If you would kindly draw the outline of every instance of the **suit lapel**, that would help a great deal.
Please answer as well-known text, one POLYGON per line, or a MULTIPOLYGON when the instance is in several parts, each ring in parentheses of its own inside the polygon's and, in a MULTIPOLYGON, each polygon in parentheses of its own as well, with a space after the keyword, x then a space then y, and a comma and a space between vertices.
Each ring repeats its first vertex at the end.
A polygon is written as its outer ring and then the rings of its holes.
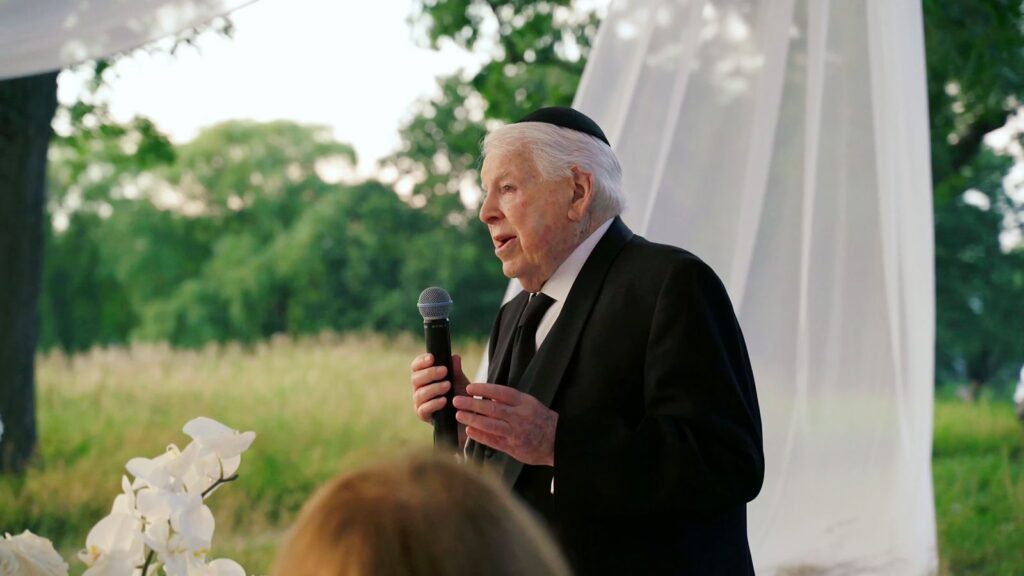
MULTIPOLYGON (((494 383, 507 381, 509 371, 510 357, 509 350, 513 344, 518 319, 529 300, 528 292, 522 291, 506 304, 502 310, 498 319, 497 336, 492 355, 489 358, 487 382, 494 383)), ((488 449, 473 440, 468 440, 467 452, 473 459, 478 461, 483 459, 488 449)))
POLYGON ((489 361, 487 382, 496 383, 503 379, 502 383, 506 383, 510 367, 510 357, 509 350, 513 344, 514 337, 516 330, 517 322, 529 300, 529 294, 522 291, 511 300, 510 300, 505 311, 502 315, 502 321, 499 330, 499 335, 494 354, 489 361))
MULTIPOLYGON (((597 299, 610 266, 625 244, 632 238, 634 233, 617 217, 592 252, 574 282, 557 320, 520 380, 518 389, 535 397, 546 406, 550 407, 578 342, 582 331, 597 299)), ((502 453, 494 454, 501 468, 503 478, 508 485, 514 485, 524 464, 502 453)))

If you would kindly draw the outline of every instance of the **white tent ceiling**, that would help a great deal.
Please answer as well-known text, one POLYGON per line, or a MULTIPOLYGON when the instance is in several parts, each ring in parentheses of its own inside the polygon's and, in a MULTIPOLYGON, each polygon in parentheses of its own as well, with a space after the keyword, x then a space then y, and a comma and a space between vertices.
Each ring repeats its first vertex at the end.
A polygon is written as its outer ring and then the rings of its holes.
POLYGON ((202 24, 255 0, 0 0, 0 79, 34 74, 63 68, 91 59, 99 58, 141 46, 157 39, 178 33, 202 24))

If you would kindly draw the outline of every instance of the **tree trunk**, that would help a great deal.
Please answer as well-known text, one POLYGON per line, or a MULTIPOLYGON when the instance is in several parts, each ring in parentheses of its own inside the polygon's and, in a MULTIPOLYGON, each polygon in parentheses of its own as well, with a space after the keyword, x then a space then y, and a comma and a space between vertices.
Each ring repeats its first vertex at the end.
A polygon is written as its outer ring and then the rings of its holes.
POLYGON ((977 402, 980 397, 982 387, 982 383, 976 379, 971 379, 969 383, 968 392, 968 401, 972 403, 977 402))
POLYGON ((34 452, 37 438, 34 385, 34 363, 39 330, 38 306, 41 281, 47 151, 52 132, 51 123, 56 107, 56 72, 34 76, 0 81, 0 417, 4 429, 0 445, 0 472, 21 472, 34 452))

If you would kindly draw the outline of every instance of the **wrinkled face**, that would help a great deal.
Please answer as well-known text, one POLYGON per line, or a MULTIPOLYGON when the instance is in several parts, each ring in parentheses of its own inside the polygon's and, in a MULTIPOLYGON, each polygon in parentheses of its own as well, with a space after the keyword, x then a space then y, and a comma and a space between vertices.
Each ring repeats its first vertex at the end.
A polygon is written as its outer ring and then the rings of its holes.
POLYGON ((488 226, 497 257, 501 260, 504 274, 510 278, 518 278, 528 292, 536 292, 573 250, 577 236, 578 207, 574 201, 573 177, 567 176, 563 179, 546 180, 535 164, 529 151, 521 148, 508 151, 492 152, 485 157, 481 173, 482 184, 485 195, 479 217, 488 226))

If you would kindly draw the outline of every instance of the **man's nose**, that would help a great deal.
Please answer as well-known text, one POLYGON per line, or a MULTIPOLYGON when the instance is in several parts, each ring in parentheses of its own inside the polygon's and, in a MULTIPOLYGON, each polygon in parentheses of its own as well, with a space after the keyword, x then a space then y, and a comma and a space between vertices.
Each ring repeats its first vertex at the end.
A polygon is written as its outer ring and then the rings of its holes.
POLYGON ((485 194, 479 213, 479 219, 486 224, 492 223, 500 219, 501 213, 498 209, 493 194, 485 194))

